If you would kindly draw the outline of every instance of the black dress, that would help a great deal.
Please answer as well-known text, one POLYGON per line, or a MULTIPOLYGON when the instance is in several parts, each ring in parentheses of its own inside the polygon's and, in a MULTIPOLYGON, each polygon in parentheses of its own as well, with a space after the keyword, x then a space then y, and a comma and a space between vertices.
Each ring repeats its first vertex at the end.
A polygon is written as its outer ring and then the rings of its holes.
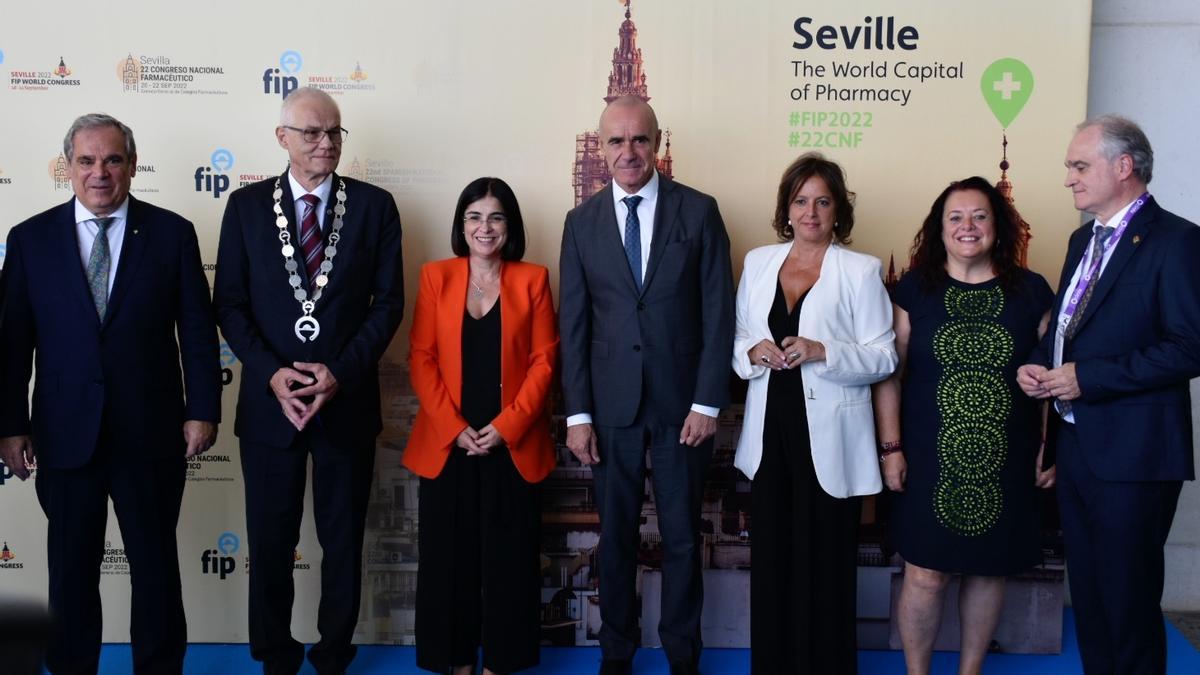
POLYGON ((1040 562, 1034 473, 1041 428, 1038 403, 1022 394, 1016 383, 1016 372, 1037 344, 1037 326, 1054 298, 1045 278, 1023 269, 1012 289, 1006 291, 997 279, 973 285, 950 279, 932 290, 923 288, 918 274, 908 273, 897 285, 892 299, 909 314, 911 329, 902 389, 901 434, 907 466, 906 491, 892 495, 892 542, 905 560, 919 566, 951 573, 1000 576, 1021 572, 1040 562))
MULTIPOLYGON (((540 507, 537 486, 526 482, 519 474, 506 447, 500 445, 485 456, 469 457, 463 448, 454 447, 441 473, 434 479, 421 478, 419 493, 419 561, 415 627, 418 668, 445 673, 452 667, 475 662, 479 646, 483 646, 483 665, 497 673, 511 673, 538 665, 539 659, 540 615, 540 507)), ((460 413, 476 431, 490 424, 501 411, 501 309, 499 301, 479 320, 464 312, 462 335, 463 377, 460 413)))
MULTIPOLYGON (((861 498, 837 499, 820 488, 814 469, 805 403, 805 388, 800 368, 770 372, 764 422, 762 461, 752 483, 751 661, 754 675, 810 673, 833 673, 851 675, 857 672, 856 633, 856 557, 861 498)), ((786 336, 796 336, 803 295, 789 314, 782 287, 777 284, 776 295, 767 320, 777 346, 786 336)))

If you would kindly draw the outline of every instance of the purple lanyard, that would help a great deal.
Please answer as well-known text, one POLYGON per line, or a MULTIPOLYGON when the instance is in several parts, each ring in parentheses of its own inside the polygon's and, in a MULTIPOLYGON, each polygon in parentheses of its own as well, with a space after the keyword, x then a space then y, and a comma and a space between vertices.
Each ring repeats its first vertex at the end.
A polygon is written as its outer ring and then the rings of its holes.
POLYGON ((1150 197, 1149 193, 1145 192, 1133 203, 1108 239, 1104 244, 1101 253, 1090 260, 1084 275, 1080 279, 1063 312, 1064 317, 1069 319, 1075 312, 1081 299, 1098 276, 1102 262, 1109 249, 1116 245, 1131 220, 1150 197))

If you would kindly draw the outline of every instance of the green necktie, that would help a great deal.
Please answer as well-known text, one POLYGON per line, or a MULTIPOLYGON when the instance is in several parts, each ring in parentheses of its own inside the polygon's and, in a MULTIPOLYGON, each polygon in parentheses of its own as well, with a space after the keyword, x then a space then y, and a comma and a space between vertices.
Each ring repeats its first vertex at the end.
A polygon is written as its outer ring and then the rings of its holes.
POLYGON ((111 259, 107 229, 117 218, 114 217, 93 218, 98 228, 86 269, 88 283, 99 318, 103 322, 106 313, 108 297, 109 270, 111 259))

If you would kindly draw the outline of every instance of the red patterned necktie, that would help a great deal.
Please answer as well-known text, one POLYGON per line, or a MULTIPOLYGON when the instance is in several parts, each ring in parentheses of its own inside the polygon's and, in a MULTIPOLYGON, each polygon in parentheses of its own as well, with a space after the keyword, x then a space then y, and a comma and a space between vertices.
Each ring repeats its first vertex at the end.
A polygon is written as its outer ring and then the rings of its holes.
POLYGON ((323 260, 322 246, 323 240, 318 223, 317 210, 321 200, 315 194, 305 194, 301 198, 305 205, 300 228, 300 248, 304 255, 305 265, 310 292, 316 292, 315 280, 320 270, 320 266, 323 260))

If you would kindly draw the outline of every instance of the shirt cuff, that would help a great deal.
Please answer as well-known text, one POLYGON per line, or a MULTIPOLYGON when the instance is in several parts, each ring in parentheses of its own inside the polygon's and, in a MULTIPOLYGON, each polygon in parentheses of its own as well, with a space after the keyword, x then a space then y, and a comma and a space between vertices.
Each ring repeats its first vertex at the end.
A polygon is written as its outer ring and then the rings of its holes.
POLYGON ((567 427, 575 426, 583 424, 592 424, 592 416, 588 413, 578 413, 567 417, 566 422, 567 427))
POLYGON ((704 415, 713 418, 719 417, 720 409, 715 407, 707 406, 696 403, 693 403, 690 409, 693 411, 704 415))

